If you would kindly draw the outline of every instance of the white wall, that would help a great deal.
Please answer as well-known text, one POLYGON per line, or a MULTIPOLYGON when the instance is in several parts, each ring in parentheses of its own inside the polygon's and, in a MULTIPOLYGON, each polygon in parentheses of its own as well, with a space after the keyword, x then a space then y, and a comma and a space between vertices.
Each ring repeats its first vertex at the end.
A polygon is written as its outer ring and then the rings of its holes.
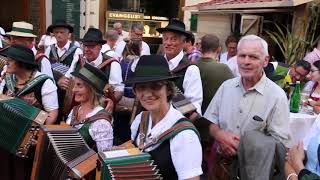
POLYGON ((45 4, 46 8, 45 7, 46 11, 46 27, 47 27, 52 24, 52 0, 45 0, 45 4))
POLYGON ((231 27, 232 19, 231 14, 199 14, 198 19, 198 27, 197 25, 198 34, 197 32, 198 37, 202 37, 204 35, 208 33, 211 33, 217 35, 219 39, 221 44, 224 45, 224 43, 227 37, 230 35, 231 31, 231 27))
MULTIPOLYGON (((190 25, 191 11, 189 10, 185 10, 184 13, 184 22, 186 26, 186 29, 189 30, 190 30, 190 25)), ((204 2, 208 2, 210 0, 185 0, 185 6, 188 6, 204 2)))

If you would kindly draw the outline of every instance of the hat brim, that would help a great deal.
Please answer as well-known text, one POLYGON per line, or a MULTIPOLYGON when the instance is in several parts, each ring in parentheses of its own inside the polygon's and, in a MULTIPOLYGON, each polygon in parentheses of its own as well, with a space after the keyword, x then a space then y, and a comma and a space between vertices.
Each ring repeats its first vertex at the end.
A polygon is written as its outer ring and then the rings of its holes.
POLYGON ((102 40, 97 41, 95 40, 91 40, 81 39, 78 41, 83 42, 94 42, 100 44, 104 44, 108 41, 102 40))
POLYGON ((14 36, 23 37, 30 37, 34 38, 37 37, 37 36, 31 33, 26 33, 14 31, 10 31, 12 32, 7 32, 6 35, 14 36))
POLYGON ((168 28, 157 28, 156 31, 157 31, 162 34, 162 33, 167 31, 168 32, 173 32, 180 33, 186 36, 187 37, 191 37, 191 34, 185 31, 179 30, 180 29, 168 28))
POLYGON ((160 76, 158 77, 136 77, 123 82, 125 84, 129 84, 144 83, 158 81, 167 80, 171 80, 171 81, 175 79, 181 77, 179 76, 160 76))
POLYGON ((50 32, 53 33, 53 30, 56 28, 60 27, 67 28, 71 34, 72 33, 73 33, 74 30, 72 26, 68 25, 51 25, 46 29, 50 32))
POLYGON ((8 54, 4 52, 0 52, 0 56, 1 55, 5 57, 8 57, 14 60, 27 64, 32 65, 36 67, 39 65, 35 62, 35 60, 32 62, 26 61, 25 59, 13 56, 13 55, 8 54))
POLYGON ((79 78, 87 83, 92 87, 93 87, 96 92, 102 95, 103 95, 103 91, 99 90, 97 86, 96 88, 96 84, 95 86, 88 78, 77 72, 72 72, 71 75, 73 75, 75 77, 79 78))

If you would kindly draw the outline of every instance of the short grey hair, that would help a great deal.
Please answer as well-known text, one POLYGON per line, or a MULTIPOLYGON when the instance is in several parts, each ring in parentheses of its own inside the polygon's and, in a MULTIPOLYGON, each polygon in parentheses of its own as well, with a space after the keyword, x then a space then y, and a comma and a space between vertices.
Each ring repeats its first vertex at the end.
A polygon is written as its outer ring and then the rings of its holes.
POLYGON ((119 22, 117 22, 113 24, 113 28, 121 28, 122 26, 123 25, 119 22))
POLYGON ((119 36, 117 31, 113 30, 108 30, 105 34, 105 38, 107 39, 118 40, 119 36))
POLYGON ((268 45, 266 41, 260 37, 255 35, 247 35, 243 37, 242 37, 239 42, 237 46, 237 48, 238 50, 240 46, 242 42, 242 41, 246 40, 251 41, 257 41, 261 44, 262 50, 265 56, 269 56, 268 49, 268 45))
POLYGON ((143 31, 144 29, 144 28, 143 24, 139 23, 133 23, 131 27, 131 31, 132 30, 138 29, 143 31))

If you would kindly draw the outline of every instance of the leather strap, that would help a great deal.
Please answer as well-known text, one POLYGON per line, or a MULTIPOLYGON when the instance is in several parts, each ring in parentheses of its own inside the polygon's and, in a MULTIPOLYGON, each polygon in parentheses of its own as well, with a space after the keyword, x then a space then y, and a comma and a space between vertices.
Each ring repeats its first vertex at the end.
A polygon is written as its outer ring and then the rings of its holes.
POLYGON ((183 70, 187 68, 191 65, 196 65, 188 60, 184 60, 184 58, 178 65, 176 68, 171 71, 173 74, 178 73, 178 72, 183 70))
POLYGON ((182 121, 177 123, 172 127, 161 134, 158 138, 154 139, 155 140, 151 142, 142 147, 141 149, 144 150, 154 145, 164 142, 166 140, 171 138, 180 132, 187 129, 195 129, 194 125, 191 122, 187 121, 182 121))
POLYGON ((40 61, 42 58, 47 58, 48 60, 48 58, 44 53, 40 53, 36 55, 35 58, 36 62, 40 61))
POLYGON ((74 126, 77 125, 87 123, 91 123, 96 121, 102 119, 109 121, 111 124, 112 120, 112 116, 111 114, 104 111, 104 109, 100 111, 94 115, 81 121, 77 120, 78 113, 79 111, 80 105, 73 107, 73 112, 72 119, 70 125, 74 126))
POLYGON ((142 113, 140 125, 139 134, 139 145, 138 145, 141 150, 143 148, 146 137, 146 135, 148 127, 149 121, 148 123, 149 118, 148 118, 150 113, 146 111, 143 111, 142 113))
POLYGON ((109 64, 111 64, 113 62, 118 62, 119 64, 119 61, 117 59, 113 58, 109 59, 108 59, 104 61, 99 65, 97 67, 98 69, 102 69, 103 68, 109 64))

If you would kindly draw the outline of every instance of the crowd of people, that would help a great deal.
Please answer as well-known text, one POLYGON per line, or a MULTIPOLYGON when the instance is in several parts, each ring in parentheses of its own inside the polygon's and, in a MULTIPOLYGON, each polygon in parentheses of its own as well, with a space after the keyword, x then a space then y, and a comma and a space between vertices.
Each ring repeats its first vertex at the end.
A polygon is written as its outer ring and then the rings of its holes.
MULTIPOLYGON (((261 180, 267 179, 308 180, 320 179, 319 135, 320 129, 315 124, 305 143, 293 144, 289 124, 289 101, 294 85, 299 81, 303 86, 302 91, 308 95, 306 104, 312 107, 315 113, 320 113, 320 41, 313 51, 307 54, 303 60, 297 60, 295 64, 290 66, 281 62, 271 62, 267 42, 261 37, 254 35, 248 35, 241 37, 229 36, 225 42, 226 52, 222 52, 221 40, 215 34, 207 34, 200 38, 199 46, 195 45, 195 37, 193 33, 186 30, 183 21, 172 19, 166 27, 156 29, 162 36, 162 43, 157 54, 151 54, 149 45, 142 40, 143 32, 143 24, 133 23, 129 32, 124 31, 121 23, 117 22, 104 34, 98 29, 90 27, 79 42, 72 40, 73 27, 62 20, 58 20, 47 28, 47 32, 36 46, 32 23, 14 21, 11 32, 0 31, 1 45, 0 54, 5 62, 1 72, 0 93, 9 96, 22 99, 29 104, 48 112, 47 125, 65 123, 78 129, 86 143, 98 152, 108 151, 119 148, 121 144, 132 141, 135 146, 150 154, 164 179, 187 179, 191 180, 204 179, 222 180, 226 179, 261 180), (162 143, 157 140, 169 130, 176 132, 162 143)), ((0 152, 3 166, 12 167, 7 173, 0 170, 0 179, 27 179, 31 176, 28 167, 22 174, 16 166, 33 166, 28 162, 13 158, 2 159, 4 152, 0 152)))

